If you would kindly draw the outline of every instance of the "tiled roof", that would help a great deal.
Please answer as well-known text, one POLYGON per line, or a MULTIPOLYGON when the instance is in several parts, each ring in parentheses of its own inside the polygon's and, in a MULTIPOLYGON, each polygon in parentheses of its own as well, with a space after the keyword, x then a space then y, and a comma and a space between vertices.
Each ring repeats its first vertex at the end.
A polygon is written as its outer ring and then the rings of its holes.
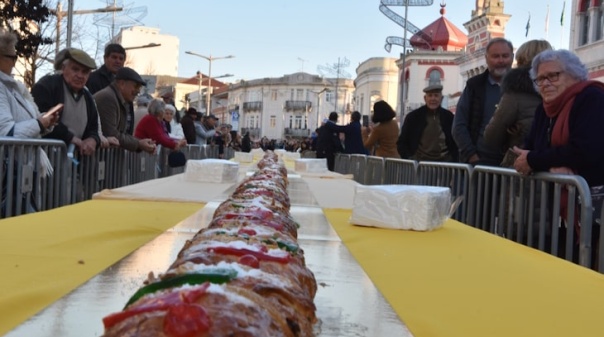
POLYGON ((422 33, 428 35, 431 39, 428 44, 424 39, 420 37, 420 33, 416 33, 411 37, 410 42, 414 48, 429 49, 435 50, 439 47, 446 51, 449 50, 459 50, 465 47, 468 40, 466 34, 464 33, 452 23, 444 17, 445 11, 444 6, 440 9, 441 17, 424 28, 422 29, 422 33))

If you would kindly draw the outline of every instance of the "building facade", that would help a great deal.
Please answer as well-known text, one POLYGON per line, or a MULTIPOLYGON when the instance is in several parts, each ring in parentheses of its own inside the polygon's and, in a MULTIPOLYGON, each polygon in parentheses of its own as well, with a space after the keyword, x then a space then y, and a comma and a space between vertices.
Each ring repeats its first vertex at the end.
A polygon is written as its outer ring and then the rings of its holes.
POLYGON ((216 96, 213 101, 212 111, 219 109, 220 105, 225 106, 228 123, 238 126, 238 131, 244 135, 247 131, 255 139, 266 137, 270 139, 297 138, 308 137, 332 111, 337 111, 340 115, 339 123, 346 123, 349 119, 349 114, 354 110, 353 101, 354 83, 349 79, 324 78, 303 72, 299 72, 276 78, 266 78, 247 81, 240 81, 229 86, 226 102, 221 103, 216 96))
POLYGON ((176 36, 160 34, 160 29, 142 26, 132 26, 134 27, 123 28, 115 38, 115 42, 121 44, 127 51, 127 57, 125 65, 132 68, 142 75, 163 75, 176 77, 178 73, 179 45, 179 40, 176 36), (159 46, 145 48, 153 44, 158 44, 159 46))
POLYGON ((394 109, 398 104, 397 100, 398 90, 398 67, 396 63, 396 58, 391 58, 375 57, 362 62, 356 69, 356 77, 354 80, 355 89, 354 96, 355 108, 364 116, 370 116, 373 111, 373 105, 376 101, 383 100, 389 103, 394 109))
POLYGON ((604 81, 604 58, 601 57, 604 55, 604 0, 573 0, 571 7, 571 22, 570 49, 575 52, 586 65, 591 79, 604 81))

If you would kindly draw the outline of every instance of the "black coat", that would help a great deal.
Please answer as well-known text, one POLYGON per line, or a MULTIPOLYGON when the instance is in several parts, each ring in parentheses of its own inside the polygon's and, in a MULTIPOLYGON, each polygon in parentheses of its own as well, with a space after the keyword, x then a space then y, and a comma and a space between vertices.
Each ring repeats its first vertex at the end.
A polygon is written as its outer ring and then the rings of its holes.
MULTIPOLYGON (((415 155, 421 139, 424 130, 427 125, 426 115, 429 111, 426 104, 408 114, 405 118, 397 143, 397 149, 402 159, 408 159, 415 155)), ((454 115, 449 110, 439 107, 437 111, 440 120, 440 124, 445 136, 445 140, 448 152, 452 157, 454 161, 457 161, 458 155, 458 150, 451 132, 454 115)))
MULTIPOLYGON (((337 132, 332 131, 330 128, 323 124, 319 129, 317 140, 317 148, 316 150, 318 155, 327 154, 334 154, 343 151, 342 146, 337 132)), ((332 123, 331 121, 326 123, 332 123)))

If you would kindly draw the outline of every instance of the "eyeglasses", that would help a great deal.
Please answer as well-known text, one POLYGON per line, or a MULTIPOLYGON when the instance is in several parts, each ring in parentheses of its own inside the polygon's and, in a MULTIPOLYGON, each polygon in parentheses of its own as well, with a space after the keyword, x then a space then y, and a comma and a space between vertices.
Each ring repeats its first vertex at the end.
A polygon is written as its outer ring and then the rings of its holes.
POLYGON ((13 62, 16 62, 18 58, 18 56, 16 55, 3 54, 3 56, 9 58, 13 60, 13 62))
POLYGON ((559 72, 554 72, 546 74, 547 75, 537 77, 532 81, 538 86, 542 86, 544 83, 547 79, 549 83, 553 83, 558 81, 559 79, 559 75, 564 72, 562 71, 557 71, 559 72))

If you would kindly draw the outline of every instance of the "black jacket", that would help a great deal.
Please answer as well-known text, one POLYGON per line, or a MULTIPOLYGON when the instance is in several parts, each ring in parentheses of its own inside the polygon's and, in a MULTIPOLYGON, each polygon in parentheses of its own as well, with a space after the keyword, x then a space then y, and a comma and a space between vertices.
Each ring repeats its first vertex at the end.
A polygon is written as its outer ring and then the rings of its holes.
MULTIPOLYGON (((426 115, 429 111, 426 105, 425 105, 411 112, 407 115, 401 128, 401 132, 397 144, 397 149, 402 159, 408 159, 415 155, 421 139, 424 130, 427 125, 426 115)), ((452 136, 451 132, 454 115, 448 110, 440 107, 436 110, 439 115, 440 123, 442 129, 445 135, 445 140, 448 152, 452 156, 453 161, 457 161, 458 155, 458 150, 455 142, 452 136)))
POLYGON ((94 94, 102 89, 106 87, 113 81, 114 75, 109 71, 105 65, 102 65, 101 67, 90 74, 86 85, 91 94, 94 94))
MULTIPOLYGON (((319 128, 317 140, 317 154, 334 154, 342 151, 342 146, 337 132, 332 131, 332 130, 324 125, 319 128)), ((332 123, 331 121, 326 123, 332 123)))
MULTIPOLYGON (((60 74, 46 76, 39 80, 32 89, 32 94, 37 105, 40 111, 47 111, 58 103, 64 103, 65 99, 64 95, 63 76, 60 74)), ((98 117, 98 112, 93 97, 85 87, 82 91, 83 97, 86 101, 87 113, 87 125, 81 139, 92 138, 96 140, 97 146, 100 145, 98 117)), ((58 139, 63 140, 68 146, 74 136, 62 122, 63 113, 61 113, 59 123, 54 127, 53 131, 45 135, 44 138, 58 139)))

